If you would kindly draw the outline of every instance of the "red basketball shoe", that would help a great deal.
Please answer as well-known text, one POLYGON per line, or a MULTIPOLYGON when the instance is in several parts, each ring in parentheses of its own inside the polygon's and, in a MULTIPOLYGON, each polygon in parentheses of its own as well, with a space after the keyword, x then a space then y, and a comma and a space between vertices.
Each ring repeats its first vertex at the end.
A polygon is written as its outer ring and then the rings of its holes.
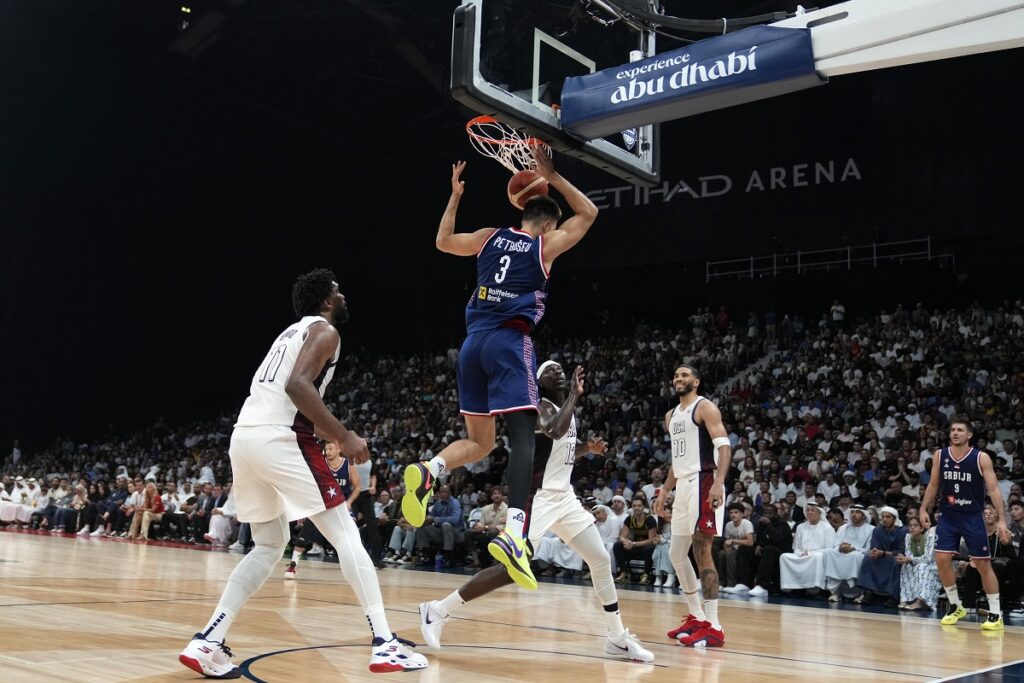
POLYGON ((678 639, 681 637, 687 636, 695 632, 705 626, 708 623, 699 619, 690 613, 678 628, 668 631, 667 636, 672 639, 678 639))
POLYGON ((713 628, 709 622, 705 622, 702 628, 687 636, 684 636, 679 639, 680 644, 685 646, 698 648, 705 647, 722 647, 724 644, 724 630, 713 628))

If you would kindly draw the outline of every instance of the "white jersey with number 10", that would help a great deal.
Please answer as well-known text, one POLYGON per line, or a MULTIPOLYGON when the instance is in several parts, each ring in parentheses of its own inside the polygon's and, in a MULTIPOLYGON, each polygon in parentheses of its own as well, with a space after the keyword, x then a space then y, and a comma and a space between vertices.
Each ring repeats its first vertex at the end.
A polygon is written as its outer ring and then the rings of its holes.
POLYGON ((695 412, 702 401, 708 400, 701 397, 685 408, 678 406, 672 411, 669 427, 672 447, 672 462, 673 472, 678 480, 702 471, 712 471, 717 469, 717 452, 714 448, 710 434, 703 424, 698 425, 695 420, 695 412))

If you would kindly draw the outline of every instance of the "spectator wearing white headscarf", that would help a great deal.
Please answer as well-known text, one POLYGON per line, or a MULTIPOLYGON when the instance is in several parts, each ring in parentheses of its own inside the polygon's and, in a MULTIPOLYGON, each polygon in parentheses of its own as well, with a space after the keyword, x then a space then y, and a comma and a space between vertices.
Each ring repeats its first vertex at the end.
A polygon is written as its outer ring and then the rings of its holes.
POLYGON ((782 554, 780 558, 780 576, 782 590, 825 588, 824 553, 834 545, 835 530, 824 518, 824 508, 816 502, 808 502, 803 509, 808 520, 797 527, 793 542, 793 552, 782 554))
MULTIPOLYGON (((873 529, 871 547, 863 561, 858 578, 858 585, 873 594, 877 594, 888 601, 897 601, 900 594, 900 566, 896 561, 897 556, 905 552, 905 538, 907 531, 899 520, 898 512, 890 506, 879 507, 880 524, 873 529)), ((857 602, 862 602, 871 596, 867 593, 857 598, 857 602)))
POLYGON ((826 588, 830 593, 829 602, 839 602, 844 584, 848 584, 849 588, 854 588, 864 558, 869 549, 874 527, 868 523, 865 508, 861 505, 851 505, 850 510, 851 521, 843 525, 837 532, 833 547, 825 553, 826 588))

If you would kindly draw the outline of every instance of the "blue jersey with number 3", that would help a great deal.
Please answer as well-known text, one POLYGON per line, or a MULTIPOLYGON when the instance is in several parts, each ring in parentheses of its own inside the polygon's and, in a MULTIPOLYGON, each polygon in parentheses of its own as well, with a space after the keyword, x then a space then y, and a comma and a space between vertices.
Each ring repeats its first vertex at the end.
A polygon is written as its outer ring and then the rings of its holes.
POLYGON ((531 328, 539 322, 544 313, 548 276, 543 263, 543 236, 533 237, 527 232, 512 228, 496 229, 485 242, 477 256, 477 286, 469 301, 466 311, 466 326, 469 333, 495 329, 512 320, 521 320, 531 328))

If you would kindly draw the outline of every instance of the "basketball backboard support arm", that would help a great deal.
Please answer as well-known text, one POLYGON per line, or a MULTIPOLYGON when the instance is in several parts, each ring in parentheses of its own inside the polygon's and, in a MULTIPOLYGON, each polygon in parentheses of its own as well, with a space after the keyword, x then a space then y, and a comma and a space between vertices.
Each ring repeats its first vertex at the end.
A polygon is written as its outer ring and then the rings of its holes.
MULTIPOLYGON (((451 93, 455 99, 478 113, 490 115, 514 127, 525 129, 529 134, 542 140, 559 153, 578 158, 632 184, 647 187, 653 187, 659 179, 659 151, 654 126, 645 126, 638 134, 641 150, 640 155, 635 155, 603 139, 593 140, 583 143, 568 136, 562 129, 555 109, 540 106, 487 81, 481 76, 480 65, 481 25, 481 0, 466 0, 455 11, 453 22, 451 93)), ((653 55, 653 41, 646 41, 649 54, 653 55)))
POLYGON ((851 0, 833 6, 801 14, 770 25, 783 28, 810 28, 816 72, 827 77, 1024 46, 1024 3, 1020 0, 903 0, 851 0))

